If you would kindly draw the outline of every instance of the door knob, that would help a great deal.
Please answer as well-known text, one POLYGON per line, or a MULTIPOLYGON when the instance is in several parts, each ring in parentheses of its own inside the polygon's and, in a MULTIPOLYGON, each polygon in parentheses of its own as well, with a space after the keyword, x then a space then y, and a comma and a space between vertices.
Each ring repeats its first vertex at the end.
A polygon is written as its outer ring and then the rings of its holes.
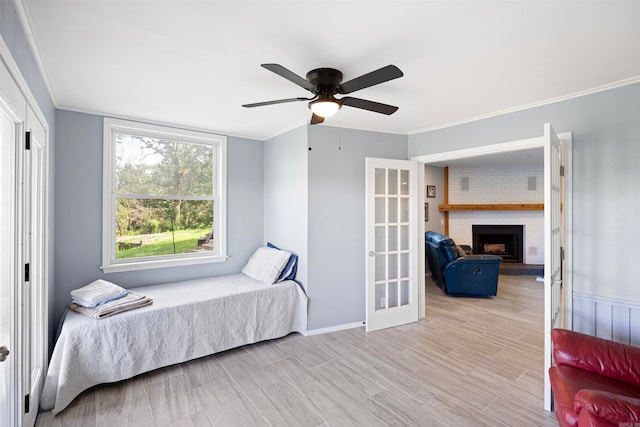
POLYGON ((368 257, 373 257, 375 256, 375 252, 371 251, 370 251, 368 255, 370 256, 368 257))
POLYGON ((9 351, 5 346, 1 346, 0 349, 0 362, 1 362, 5 361, 10 352, 9 351))

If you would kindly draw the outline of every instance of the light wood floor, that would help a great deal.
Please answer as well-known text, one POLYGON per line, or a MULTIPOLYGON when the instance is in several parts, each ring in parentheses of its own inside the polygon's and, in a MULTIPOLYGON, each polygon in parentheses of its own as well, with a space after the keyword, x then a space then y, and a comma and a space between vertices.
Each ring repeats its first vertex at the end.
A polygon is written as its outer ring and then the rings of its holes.
POLYGON ((308 337, 293 334, 281 339, 248 346, 152 372, 115 384, 97 386, 83 393, 66 410, 54 417, 50 412, 38 414, 37 426, 239 426, 265 425, 320 426, 382 425, 405 426, 558 426, 554 414, 543 411, 543 286, 532 276, 500 276, 498 296, 490 299, 446 297, 428 278, 427 283, 427 317, 417 323, 370 333, 361 328, 308 337))

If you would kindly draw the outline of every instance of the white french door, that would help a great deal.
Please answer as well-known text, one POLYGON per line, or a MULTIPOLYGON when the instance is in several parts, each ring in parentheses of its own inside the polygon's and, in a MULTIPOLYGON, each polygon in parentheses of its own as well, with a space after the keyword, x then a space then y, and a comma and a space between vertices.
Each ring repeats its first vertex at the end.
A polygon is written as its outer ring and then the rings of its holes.
POLYGON ((561 220, 561 184, 562 146, 560 140, 550 123, 545 123, 544 130, 544 225, 545 234, 544 287, 545 310, 544 317, 545 348, 544 363, 545 374, 544 391, 544 406, 546 410, 551 410, 552 402, 551 389, 548 374, 552 361, 552 353, 550 334, 552 328, 560 327, 561 299, 561 266, 562 262, 561 255, 561 233, 562 229, 561 220))
POLYGON ((418 280, 418 226, 418 162, 412 161, 366 158, 366 330, 371 331, 417 321, 419 313, 418 280))

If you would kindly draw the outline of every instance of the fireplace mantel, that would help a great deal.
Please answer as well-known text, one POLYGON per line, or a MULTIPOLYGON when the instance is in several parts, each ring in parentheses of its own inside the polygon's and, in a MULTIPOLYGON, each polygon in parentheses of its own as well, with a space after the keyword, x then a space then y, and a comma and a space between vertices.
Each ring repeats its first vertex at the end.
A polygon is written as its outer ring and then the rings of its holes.
POLYGON ((440 211, 444 212, 455 211, 540 211, 544 210, 544 204, 440 204, 438 207, 440 211))

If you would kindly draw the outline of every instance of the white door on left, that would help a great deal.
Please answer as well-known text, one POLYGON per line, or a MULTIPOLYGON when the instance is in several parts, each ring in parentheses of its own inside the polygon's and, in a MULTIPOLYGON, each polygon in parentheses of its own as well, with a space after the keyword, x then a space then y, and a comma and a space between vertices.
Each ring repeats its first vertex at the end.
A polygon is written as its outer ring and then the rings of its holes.
POLYGON ((16 421, 17 413, 15 400, 17 391, 16 384, 16 349, 17 337, 15 333, 16 329, 16 308, 14 303, 16 299, 16 248, 14 244, 16 237, 15 217, 16 173, 15 165, 16 161, 15 153, 16 141, 16 125, 9 115, 3 101, 0 105, 0 200, 2 204, 0 211, 0 235, 2 239, 0 246, 0 418, 3 426, 5 421, 12 426, 16 421))
POLYGON ((46 265, 47 253, 46 230, 47 208, 47 122, 25 83, 17 67, 0 43, 0 426, 32 427, 35 423, 47 362, 47 270, 46 265))

